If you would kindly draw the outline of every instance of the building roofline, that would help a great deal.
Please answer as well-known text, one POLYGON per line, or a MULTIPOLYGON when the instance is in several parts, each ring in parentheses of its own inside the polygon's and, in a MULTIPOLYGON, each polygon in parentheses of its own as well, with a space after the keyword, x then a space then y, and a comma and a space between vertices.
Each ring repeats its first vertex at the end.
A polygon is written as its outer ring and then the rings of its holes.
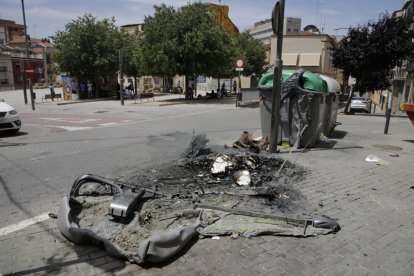
POLYGON ((15 23, 15 21, 3 19, 0 19, 0 25, 8 27, 12 27, 24 29, 24 25, 23 24, 19 24, 15 23))
POLYGON ((127 27, 132 27, 142 25, 145 23, 135 23, 137 24, 133 24, 121 25, 122 28, 127 27))

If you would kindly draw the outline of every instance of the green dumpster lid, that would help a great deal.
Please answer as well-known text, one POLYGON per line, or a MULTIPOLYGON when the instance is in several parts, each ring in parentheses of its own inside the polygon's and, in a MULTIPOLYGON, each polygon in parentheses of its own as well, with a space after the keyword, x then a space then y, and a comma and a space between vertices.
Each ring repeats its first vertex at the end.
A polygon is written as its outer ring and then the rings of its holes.
MULTIPOLYGON (((303 88, 309 90, 321 92, 328 93, 328 87, 326 81, 317 75, 312 73, 313 72, 306 71, 305 72, 302 77, 303 79, 303 88)), ((273 71, 264 74, 260 80, 259 81, 259 88, 268 88, 273 87, 273 71)), ((282 85, 293 73, 297 71, 295 70, 282 70, 282 85)))

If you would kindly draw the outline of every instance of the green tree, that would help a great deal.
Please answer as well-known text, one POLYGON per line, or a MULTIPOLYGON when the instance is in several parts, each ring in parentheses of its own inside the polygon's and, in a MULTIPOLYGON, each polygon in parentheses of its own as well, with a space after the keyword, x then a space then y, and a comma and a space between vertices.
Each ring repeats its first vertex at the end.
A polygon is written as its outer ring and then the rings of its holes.
POLYGON ((372 21, 365 25, 349 29, 348 34, 338 43, 331 41, 330 48, 332 55, 332 60, 334 67, 343 70, 343 76, 346 83, 350 75, 356 78, 356 83, 354 88, 351 92, 345 111, 347 112, 355 90, 359 91, 361 95, 368 91, 373 91, 379 89, 384 89, 389 88, 391 84, 389 79, 391 71, 395 66, 401 65, 402 61, 413 54, 414 46, 412 40, 414 36, 413 30, 410 30, 408 22, 401 17, 391 17, 387 14, 382 14, 377 22, 372 21))
POLYGON ((137 77, 141 76, 143 75, 142 54, 142 44, 141 40, 137 34, 133 34, 123 33, 123 49, 122 47, 123 55, 123 70, 126 75, 134 77, 135 89, 135 95, 137 92, 137 77))
POLYGON ((172 76, 178 72, 177 65, 177 61, 181 49, 177 39, 178 34, 176 26, 178 17, 177 12, 173 7, 167 7, 164 3, 160 6, 154 6, 155 11, 154 15, 145 17, 144 22, 144 30, 145 34, 142 37, 142 62, 143 70, 147 75, 162 76, 172 76))
POLYGON ((266 62, 266 51, 263 44, 260 41, 255 39, 247 31, 235 36, 235 42, 237 49, 238 54, 238 58, 244 59, 244 66, 243 75, 248 76, 255 74, 255 75, 260 76, 265 72, 267 63, 266 62))
POLYGON ((226 73, 230 67, 234 67, 235 51, 233 46, 231 34, 224 30, 221 25, 215 21, 206 4, 197 2, 176 10, 172 7, 164 5, 154 7, 155 11, 154 15, 146 17, 144 21, 144 29, 145 33, 142 40, 143 70, 149 74, 161 76, 172 76, 176 74, 191 76, 203 75, 210 76, 219 76, 226 73))
POLYGON ((65 31, 58 31, 53 38, 57 52, 54 57, 59 65, 61 71, 70 73, 73 76, 86 80, 92 80, 99 96, 99 92, 104 85, 109 85, 114 82, 118 68, 118 49, 122 47, 122 33, 116 25, 114 18, 108 19, 98 20, 90 14, 86 14, 65 25, 65 31))

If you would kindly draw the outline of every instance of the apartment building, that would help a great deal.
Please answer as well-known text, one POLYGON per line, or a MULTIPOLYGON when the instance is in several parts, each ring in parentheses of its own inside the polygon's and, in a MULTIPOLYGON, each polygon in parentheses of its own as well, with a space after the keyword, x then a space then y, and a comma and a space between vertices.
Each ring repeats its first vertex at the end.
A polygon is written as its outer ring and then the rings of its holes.
MULTIPOLYGON (((272 26, 271 19, 265 19, 267 20, 260 21, 255 23, 253 28, 248 29, 248 31, 252 36, 254 38, 261 41, 265 45, 271 44, 271 38, 273 35, 273 31, 272 26)), ((298 35, 301 29, 301 18, 285 17, 284 22, 283 35, 298 35)))
POLYGON ((28 35, 28 54, 26 48, 26 44, 24 32, 24 25, 17 24, 13 21, 9 20, 0 19, 0 90, 7 90, 20 89, 23 85, 23 76, 24 68, 28 65, 35 68, 35 73, 32 78, 33 83, 40 82, 53 82, 56 80, 56 76, 54 72, 55 65, 52 60, 52 55, 55 50, 52 43, 47 39, 32 38, 28 35))
POLYGON ((6 45, 14 38, 12 37, 16 35, 20 36, 24 36, 24 25, 18 24, 15 23, 15 21, 0 19, 0 45, 6 45))

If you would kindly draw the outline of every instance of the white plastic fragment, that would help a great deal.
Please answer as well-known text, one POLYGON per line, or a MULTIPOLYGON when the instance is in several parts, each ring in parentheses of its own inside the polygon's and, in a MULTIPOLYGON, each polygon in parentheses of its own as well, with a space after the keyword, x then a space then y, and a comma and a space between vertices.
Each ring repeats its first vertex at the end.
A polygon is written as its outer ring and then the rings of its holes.
POLYGON ((368 155, 365 159, 365 161, 370 162, 378 162, 379 160, 379 158, 377 156, 373 155, 368 155))
POLYGON ((226 171, 226 169, 230 169, 234 166, 234 162, 231 161, 228 155, 219 155, 215 160, 215 161, 212 166, 211 171, 212 174, 218 174, 225 173, 226 171))
POLYGON ((374 155, 368 155, 365 159, 365 161, 370 162, 375 162, 380 165, 386 165, 384 166, 391 164, 391 163, 380 158, 374 155))
POLYGON ((241 171, 236 171, 234 174, 234 179, 236 183, 237 184, 241 186, 251 185, 251 181, 250 172, 246 170, 239 170, 241 171))
POLYGON ((220 237, 218 236, 213 236, 212 239, 215 240, 220 240, 220 237))

